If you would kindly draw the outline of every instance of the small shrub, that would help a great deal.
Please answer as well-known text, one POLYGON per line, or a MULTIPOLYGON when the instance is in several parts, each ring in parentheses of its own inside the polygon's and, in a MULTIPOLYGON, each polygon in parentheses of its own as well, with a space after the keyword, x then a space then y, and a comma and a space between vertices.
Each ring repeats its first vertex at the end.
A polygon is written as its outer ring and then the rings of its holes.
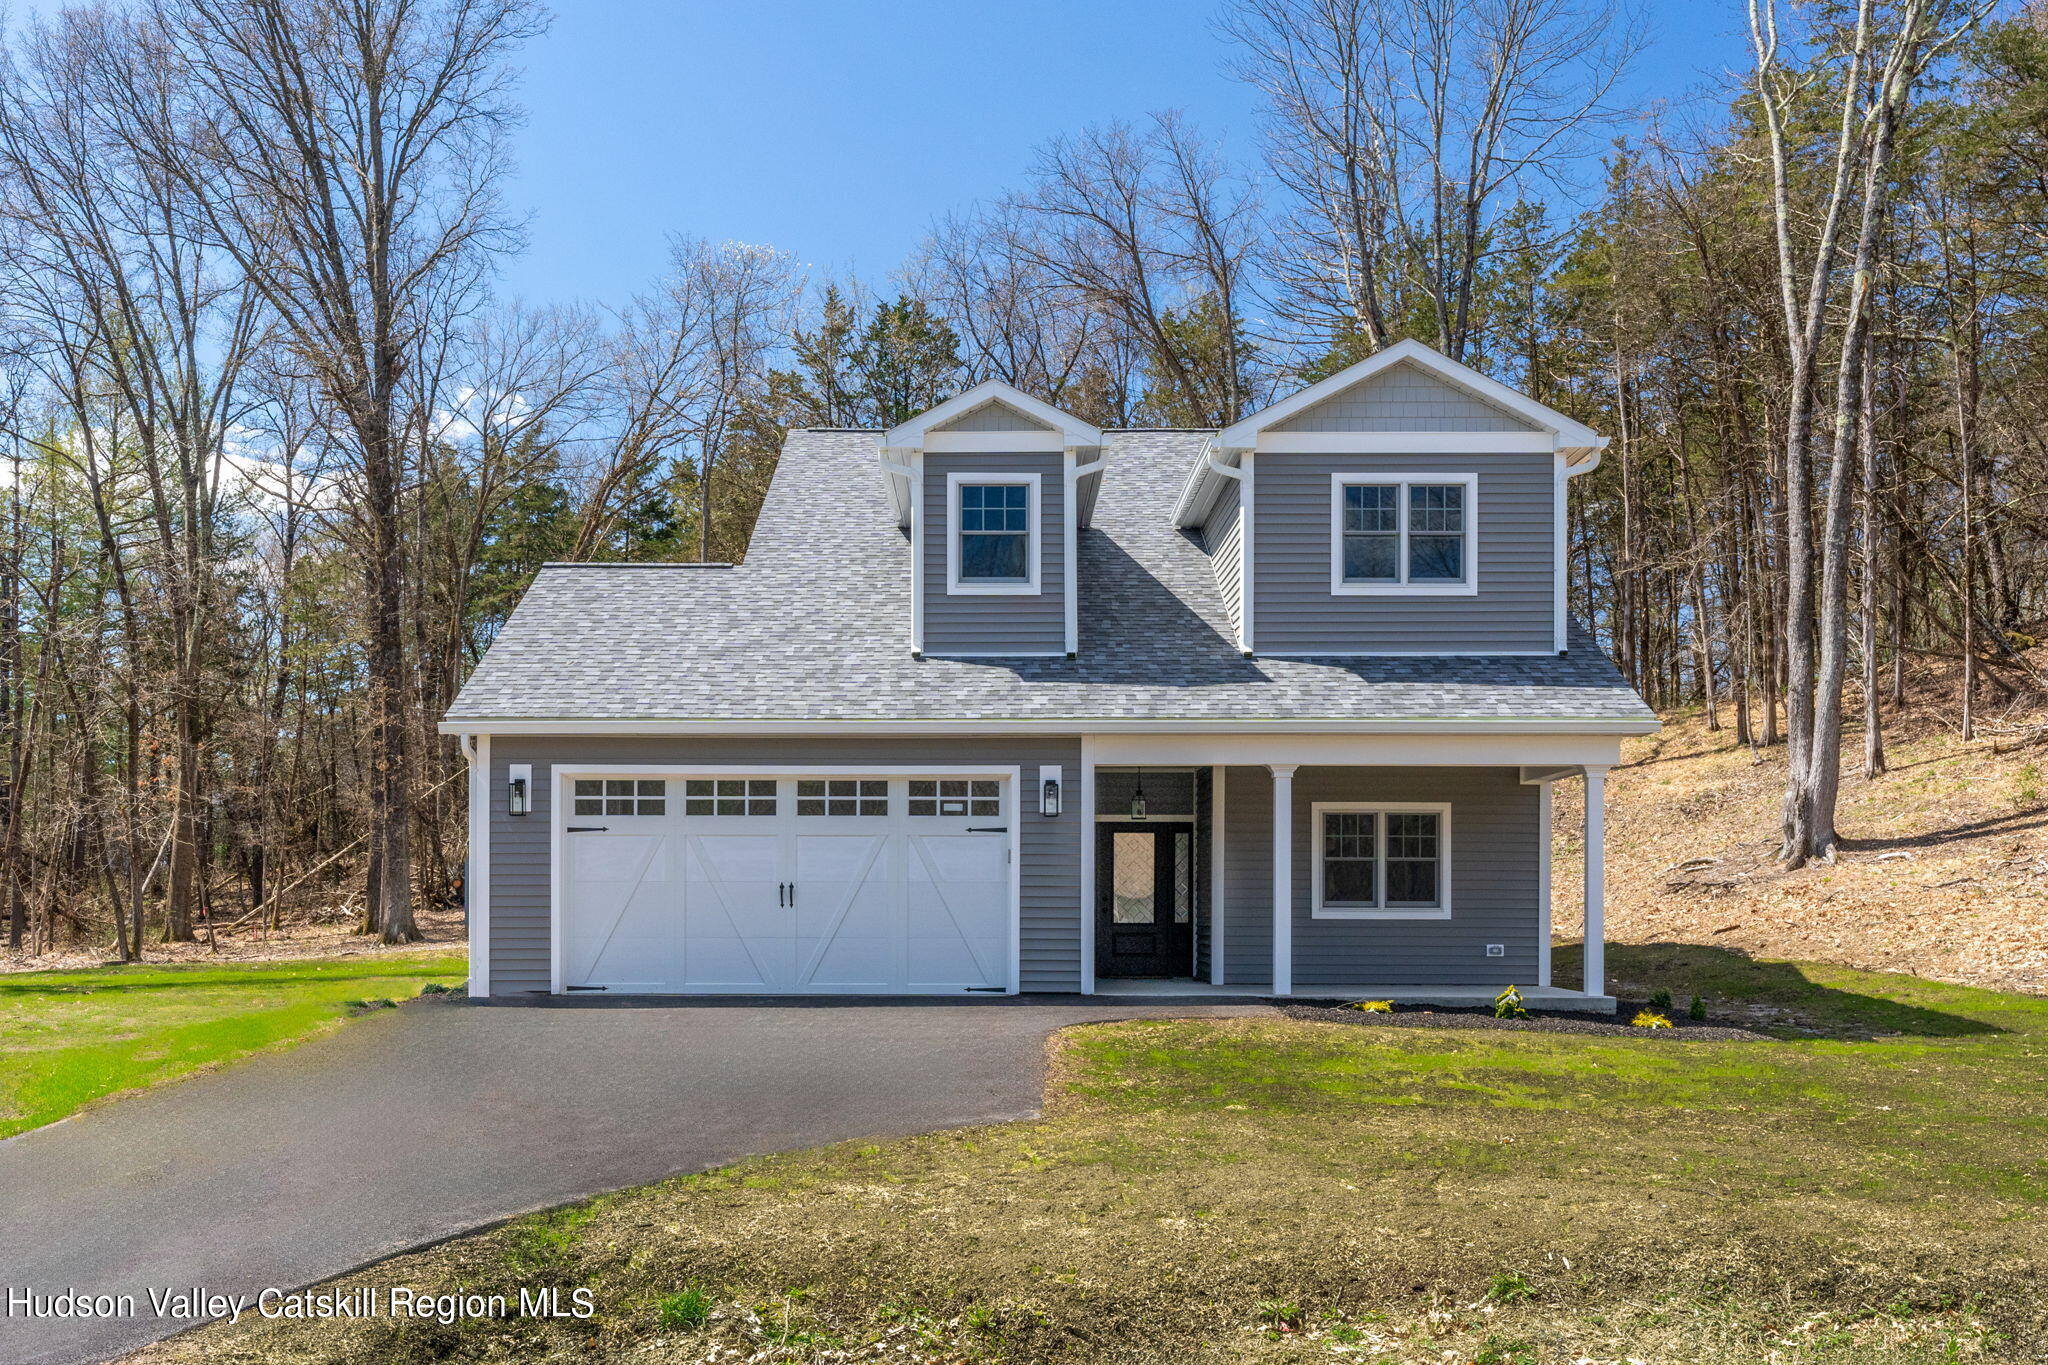
POLYGON ((693 1330, 702 1326, 708 1321, 714 1306, 714 1299, 699 1286, 693 1284, 680 1291, 663 1296, 657 1303, 661 1325, 668 1330, 693 1330))
POLYGON ((451 992, 453 988, 440 982, 428 982, 422 986, 420 994, 425 995, 437 995, 451 992))
POLYGON ((1632 1026, 1652 1029, 1673 1027, 1668 1015, 1645 1009, 1638 1012, 1631 1021, 1632 1026))
POLYGON ((1258 1303, 1256 1310, 1259 1320, 1270 1328, 1277 1331, 1292 1331, 1298 1329, 1302 1320, 1302 1313, 1298 1304, 1292 1301, 1264 1300, 1258 1303))
POLYGON ((1528 1015, 1522 996, 1517 987, 1511 984, 1495 997, 1493 1004, 1494 1017, 1498 1019, 1526 1019, 1528 1015))
POLYGON ((1691 998, 1687 1013, 1690 1020, 1697 1021, 1704 1021, 1708 1017, 1706 1004, 1703 997, 1696 993, 1691 998))
POLYGON ((1386 1000, 1363 1000, 1350 1003, 1349 1008, 1370 1013, 1393 1013, 1393 1002, 1386 1000))
POLYGON ((1489 1335, 1473 1358, 1474 1365, 1537 1365, 1538 1357, 1535 1347, 1527 1340, 1510 1339, 1496 1333, 1489 1335))
POLYGON ((1648 1004, 1650 1008, 1659 1012, 1667 1014, 1673 1009, 1673 998, 1669 989, 1660 988, 1651 994, 1648 1004))
POLYGON ((1535 1297, 1534 1289, 1525 1275, 1515 1270, 1494 1274, 1484 1295, 1485 1301, 1506 1304, 1526 1301, 1535 1297))

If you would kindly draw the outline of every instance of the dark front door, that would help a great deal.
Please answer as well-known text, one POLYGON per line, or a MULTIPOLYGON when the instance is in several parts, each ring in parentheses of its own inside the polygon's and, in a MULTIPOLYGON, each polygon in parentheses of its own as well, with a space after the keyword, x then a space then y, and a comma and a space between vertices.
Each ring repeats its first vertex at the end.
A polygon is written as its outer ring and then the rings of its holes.
POLYGON ((1104 824, 1098 827, 1097 975, 1105 977, 1181 977, 1193 975, 1194 833, 1192 824, 1163 822, 1156 824, 1104 824))

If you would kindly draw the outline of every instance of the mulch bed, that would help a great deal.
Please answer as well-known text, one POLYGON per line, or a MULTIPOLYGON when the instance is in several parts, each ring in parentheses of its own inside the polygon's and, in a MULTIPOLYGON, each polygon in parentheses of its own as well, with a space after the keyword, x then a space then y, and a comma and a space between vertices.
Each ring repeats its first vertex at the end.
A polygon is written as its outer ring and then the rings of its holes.
POLYGON ((1768 1035, 1740 1027, 1694 1022, 1681 1016, 1673 1018, 1669 1029, 1637 1027, 1625 1022, 1644 1006, 1623 1001, 1614 1017, 1558 1012, 1532 1011, 1527 1019, 1496 1019, 1489 1010, 1396 1005, 1393 1012, 1367 1012, 1344 1007, 1289 1005, 1279 1007, 1287 1017, 1308 1021, 1356 1025, 1451 1029, 1480 1029, 1687 1039, 1702 1041, 1776 1041, 1768 1035))

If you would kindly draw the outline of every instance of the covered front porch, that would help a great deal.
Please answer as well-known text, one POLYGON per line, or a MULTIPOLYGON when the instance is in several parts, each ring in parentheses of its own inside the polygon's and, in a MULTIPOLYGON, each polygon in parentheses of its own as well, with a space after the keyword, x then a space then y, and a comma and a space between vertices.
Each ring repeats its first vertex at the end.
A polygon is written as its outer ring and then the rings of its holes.
POLYGON ((1612 1012, 1603 964, 1604 776, 1618 756, 1618 737, 1576 735, 1440 735, 1090 736, 1084 740, 1080 808, 1087 814, 1083 850, 1083 991, 1155 999, 1379 999, 1454 1007, 1480 1007, 1511 983, 1537 1008, 1612 1012), (1586 782, 1584 989, 1557 986, 1550 980, 1552 784, 1575 779, 1586 782))

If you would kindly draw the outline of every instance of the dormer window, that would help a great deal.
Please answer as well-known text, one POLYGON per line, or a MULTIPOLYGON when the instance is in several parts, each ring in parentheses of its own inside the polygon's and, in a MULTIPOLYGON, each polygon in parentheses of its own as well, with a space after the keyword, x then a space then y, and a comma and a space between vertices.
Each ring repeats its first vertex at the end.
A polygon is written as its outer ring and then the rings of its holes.
POLYGON ((948 541, 949 593, 1024 594, 1039 592, 1039 475, 1031 474, 1004 475, 954 472, 947 475, 952 533, 948 541))
POLYGON ((1339 595, 1474 594, 1477 590, 1474 525, 1477 489, 1477 475, 1398 475, 1332 474, 1331 591, 1339 595))

